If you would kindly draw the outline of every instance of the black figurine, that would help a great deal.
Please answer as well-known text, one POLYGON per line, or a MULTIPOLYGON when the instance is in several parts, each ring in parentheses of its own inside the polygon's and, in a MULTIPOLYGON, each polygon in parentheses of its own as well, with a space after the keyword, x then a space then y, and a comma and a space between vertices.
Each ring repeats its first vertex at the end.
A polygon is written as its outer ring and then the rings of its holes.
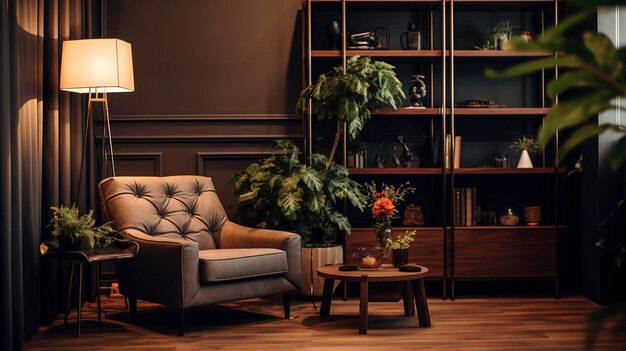
POLYGON ((423 103, 422 105, 421 99, 425 97, 427 93, 425 84, 423 80, 426 77, 422 75, 412 75, 410 81, 411 85, 408 91, 410 99, 410 107, 424 108, 423 103))

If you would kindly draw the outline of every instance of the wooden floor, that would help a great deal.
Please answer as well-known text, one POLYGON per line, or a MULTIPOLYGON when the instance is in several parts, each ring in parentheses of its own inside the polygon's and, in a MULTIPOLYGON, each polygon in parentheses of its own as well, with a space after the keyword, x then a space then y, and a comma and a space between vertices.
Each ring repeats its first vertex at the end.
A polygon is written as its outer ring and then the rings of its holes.
MULTIPOLYGON (((295 301, 292 305, 292 320, 282 320, 282 300, 278 298, 247 300, 188 311, 186 335, 182 337, 175 336, 177 316, 175 310, 140 302, 137 321, 131 320, 128 312, 123 310, 123 300, 119 298, 104 298, 103 305, 108 315, 101 325, 96 322, 95 303, 86 304, 81 339, 75 338, 75 323, 63 328, 62 316, 51 325, 42 327, 39 333, 24 345, 25 350, 294 350, 374 350, 378 351, 407 350, 584 350, 585 324, 588 314, 599 307, 582 297, 568 297, 557 300, 550 298, 459 298, 455 301, 444 301, 439 298, 429 299, 432 322, 432 328, 417 328, 417 317, 403 317, 403 307, 401 302, 370 303, 370 327, 367 335, 358 335, 358 300, 334 299, 330 317, 322 318, 310 301, 295 301)), ((626 350, 626 337, 604 331, 593 350, 626 350)))

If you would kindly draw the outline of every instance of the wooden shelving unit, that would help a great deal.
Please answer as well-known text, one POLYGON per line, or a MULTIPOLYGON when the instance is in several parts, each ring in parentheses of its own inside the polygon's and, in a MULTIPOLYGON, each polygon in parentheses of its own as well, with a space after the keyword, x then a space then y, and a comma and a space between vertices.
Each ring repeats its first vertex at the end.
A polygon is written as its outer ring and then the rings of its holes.
POLYGON ((443 168, 438 168, 431 167, 429 168, 349 168, 350 175, 435 175, 443 173, 443 168))
MULTIPOLYGON (((347 56, 366 56, 382 58, 436 58, 441 57, 443 51, 439 50, 364 50, 347 50, 347 56)), ((313 50, 311 56, 315 58, 324 57, 332 57, 341 58, 342 54, 340 50, 313 50)))
POLYGON ((551 174, 562 174, 566 171, 564 167, 553 168, 547 167, 521 168, 498 168, 476 167, 474 168, 457 168, 453 170, 455 174, 459 175, 468 174, 491 175, 500 174, 519 175, 542 174, 548 175, 551 174))
MULTIPOLYGON (((470 49, 477 44, 469 41, 462 25, 473 24, 472 31, 485 22, 494 22, 494 18, 519 13, 518 19, 537 35, 557 19, 560 0, 307 0, 304 5, 305 27, 303 54, 304 67, 303 75, 309 84, 316 78, 312 76, 313 67, 327 67, 340 59, 342 63, 352 56, 367 56, 390 63, 404 74, 398 77, 406 82, 411 74, 419 73, 426 76, 428 94, 422 109, 404 107, 397 110, 385 109, 373 111, 370 124, 375 124, 376 132, 363 134, 359 142, 368 144, 369 156, 365 163, 372 166, 374 151, 382 149, 381 144, 393 144, 389 133, 398 133, 422 147, 420 156, 423 168, 349 168, 349 173, 361 182, 371 180, 404 182, 408 180, 422 192, 426 226, 414 228, 394 227, 394 234, 409 229, 417 229, 416 242, 411 251, 412 258, 429 267, 435 278, 441 279, 444 297, 455 298, 455 279, 488 279, 549 278, 555 280, 555 294, 558 294, 557 234, 568 230, 560 221, 559 184, 567 170, 553 163, 558 153, 558 144, 543 148, 535 161, 537 167, 528 169, 476 167, 492 163, 494 154, 503 155, 513 153, 506 143, 524 135, 533 135, 550 108, 546 101, 545 86, 551 77, 548 72, 542 72, 541 76, 522 82, 509 94, 515 97, 507 101, 498 82, 493 83, 495 102, 512 107, 488 108, 474 108, 460 107, 465 101, 486 98, 491 82, 482 84, 476 79, 489 64, 503 66, 534 58, 551 57, 563 53, 527 52, 470 49), (423 50, 401 50, 396 38, 389 50, 329 50, 323 33, 327 22, 314 20, 315 10, 324 13, 322 17, 346 23, 346 31, 358 29, 350 27, 351 19, 358 23, 359 31, 370 21, 372 29, 384 23, 396 29, 406 25, 407 18, 418 22, 423 33, 423 50), (544 222, 537 226, 455 226, 453 211, 456 207, 455 188, 475 188, 479 198, 489 208, 489 202, 480 196, 484 193, 502 201, 513 199, 520 205, 541 203, 544 222), (446 168, 443 158, 454 154, 454 136, 462 136, 461 168, 446 168), (470 22, 477 14, 490 20, 470 22), (369 19, 376 12, 376 24, 369 19)), ((353 227, 352 235, 345 237, 345 258, 358 246, 374 246, 375 238, 372 228, 364 227, 366 218, 353 227)), ((308 140, 314 139, 312 123, 314 116, 308 115, 308 140)), ((347 138, 344 134, 343 158, 348 154, 347 138)), ((400 33, 392 32, 392 38, 400 33)))

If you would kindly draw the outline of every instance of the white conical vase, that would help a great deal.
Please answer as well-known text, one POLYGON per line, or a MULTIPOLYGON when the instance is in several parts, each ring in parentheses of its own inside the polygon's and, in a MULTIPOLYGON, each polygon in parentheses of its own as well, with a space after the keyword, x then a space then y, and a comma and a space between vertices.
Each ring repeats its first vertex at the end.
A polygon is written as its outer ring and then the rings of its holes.
POLYGON ((527 150, 523 150, 518 163, 517 168, 533 168, 533 165, 528 152, 527 150))

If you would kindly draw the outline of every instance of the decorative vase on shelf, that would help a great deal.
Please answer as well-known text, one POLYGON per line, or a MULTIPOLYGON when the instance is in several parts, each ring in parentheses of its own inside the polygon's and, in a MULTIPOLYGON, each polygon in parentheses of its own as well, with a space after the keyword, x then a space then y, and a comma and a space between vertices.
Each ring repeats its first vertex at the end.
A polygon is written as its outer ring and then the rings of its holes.
POLYGON ((521 155, 518 163, 517 168, 533 168, 533 165, 531 160, 529 154, 528 150, 522 150, 522 154, 521 155))
POLYGON ((340 41, 341 35, 341 30, 338 22, 336 21, 333 21, 329 22, 326 29, 326 33, 328 42, 329 49, 334 50, 338 50, 339 48, 340 41))

